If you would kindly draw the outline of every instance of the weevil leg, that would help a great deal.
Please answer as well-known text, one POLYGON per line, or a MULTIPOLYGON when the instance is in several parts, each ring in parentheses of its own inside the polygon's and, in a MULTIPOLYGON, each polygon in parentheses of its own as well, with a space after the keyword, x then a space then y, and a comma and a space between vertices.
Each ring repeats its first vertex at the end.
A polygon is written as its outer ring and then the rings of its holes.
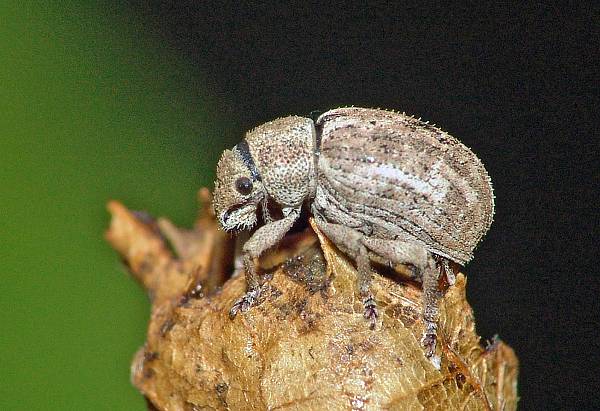
POLYGON ((372 274, 372 270, 370 264, 368 253, 365 247, 361 244, 358 251, 356 262, 357 263, 358 283, 359 292, 363 302, 364 309, 363 316, 369 321, 371 330, 375 328, 378 316, 377 305, 371 290, 372 274))
POLYGON ((425 327, 422 343, 426 355, 438 370, 440 366, 440 358, 435 355, 437 339, 437 324, 439 311, 438 306, 440 294, 438 283, 440 272, 436 265, 432 255, 423 247, 417 244, 396 240, 387 240, 366 237, 363 241, 365 245, 368 249, 382 258, 396 264, 409 264, 414 266, 417 271, 417 277, 421 279, 423 291, 423 307, 422 316, 425 327))
POLYGON ((238 312, 247 312, 251 307, 256 305, 265 286, 260 284, 260 279, 256 267, 258 258, 263 252, 277 244, 291 228, 300 214, 300 210, 296 209, 288 209, 284 211, 284 218, 265 225, 256 230, 252 236, 246 242, 242 248, 246 282, 247 282, 247 292, 239 299, 234 304, 230 310, 229 315, 231 319, 235 318, 238 312))
MULTIPOLYGON (((371 251, 382 258, 395 264, 409 264, 413 266, 418 270, 422 270, 426 268, 428 264, 433 264, 435 267, 435 263, 429 252, 422 246, 418 244, 396 240, 389 240, 367 237, 363 241, 364 245, 371 251)), ((421 273, 416 273, 418 279, 421 273)))
POLYGON ((256 270, 256 261, 245 252, 243 255, 243 260, 245 271, 245 277, 247 285, 247 290, 245 294, 236 301, 229 311, 229 318, 234 319, 238 312, 246 312, 257 303, 263 289, 263 286, 261 286, 259 276, 256 270))
POLYGON ((370 328, 374 330, 378 317, 378 313, 375 300, 371 290, 372 271, 367 249, 363 243, 364 234, 347 226, 329 223, 320 218, 315 218, 318 228, 334 243, 339 246, 342 250, 352 255, 355 259, 357 267, 357 282, 360 295, 364 308, 364 316, 370 323, 370 328))
POLYGON ((423 337, 421 341, 425 350, 425 354, 436 367, 438 370, 440 367, 440 358, 435 355, 437 339, 437 328, 439 311, 438 306, 440 295, 438 284, 440 273, 435 265, 429 266, 423 272, 423 280, 422 284, 423 290, 423 320, 425 325, 425 329, 423 337))

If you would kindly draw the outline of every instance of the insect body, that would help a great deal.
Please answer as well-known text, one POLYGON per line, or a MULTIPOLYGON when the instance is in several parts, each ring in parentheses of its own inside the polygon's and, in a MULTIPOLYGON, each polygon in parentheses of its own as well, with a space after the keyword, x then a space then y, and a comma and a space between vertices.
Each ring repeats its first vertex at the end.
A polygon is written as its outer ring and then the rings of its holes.
POLYGON ((298 218, 303 205, 307 203, 318 227, 336 245, 355 260, 358 274, 358 286, 365 308, 365 317, 375 326, 377 319, 376 303, 370 289, 371 261, 392 264, 411 264, 415 269, 416 277, 422 282, 424 303, 423 317, 426 328, 423 340, 427 356, 435 360, 439 268, 436 261, 446 267, 449 260, 463 265, 471 259, 473 250, 491 224, 493 212, 493 196, 490 180, 481 162, 469 149, 447 133, 406 115, 382 110, 358 108, 339 108, 324 113, 314 122, 308 118, 292 116, 278 119, 262 125, 247 133, 246 138, 232 149, 224 152, 218 165, 215 186, 214 209, 221 225, 227 231, 253 228, 258 223, 258 209, 262 210, 264 225, 256 230, 242 248, 248 291, 230 310, 232 318, 240 311, 247 311, 256 301, 262 290, 254 261, 267 249, 277 244, 298 218), (274 220, 269 213, 268 201, 281 206, 283 218, 274 220))

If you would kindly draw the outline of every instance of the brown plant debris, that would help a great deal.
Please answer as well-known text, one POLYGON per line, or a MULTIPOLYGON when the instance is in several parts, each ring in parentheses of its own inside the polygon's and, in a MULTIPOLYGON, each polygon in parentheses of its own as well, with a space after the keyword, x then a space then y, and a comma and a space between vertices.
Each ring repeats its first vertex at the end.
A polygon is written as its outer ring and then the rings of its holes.
POLYGON ((265 276, 273 278, 261 304, 231 321, 228 315, 229 308, 245 289, 245 282, 234 261, 235 240, 219 230, 210 209, 210 193, 205 189, 200 191, 201 213, 193 230, 178 229, 167 220, 156 221, 142 213, 131 212, 118 202, 108 203, 112 219, 106 238, 123 258, 133 275, 148 291, 152 300, 152 311, 145 345, 135 355, 131 371, 133 383, 147 399, 150 409, 173 410, 429 410, 437 409, 484 410, 516 410, 518 361, 512 349, 499 340, 484 348, 476 332, 472 310, 465 298, 466 276, 458 274, 454 285, 447 288, 441 304, 440 341, 442 363, 439 371, 427 360, 420 344, 423 328, 420 317, 421 297, 419 287, 404 280, 402 275, 375 276, 373 287, 382 319, 375 330, 370 330, 355 288, 355 270, 351 262, 324 237, 310 228, 301 233, 289 235, 283 243, 259 261, 265 276))

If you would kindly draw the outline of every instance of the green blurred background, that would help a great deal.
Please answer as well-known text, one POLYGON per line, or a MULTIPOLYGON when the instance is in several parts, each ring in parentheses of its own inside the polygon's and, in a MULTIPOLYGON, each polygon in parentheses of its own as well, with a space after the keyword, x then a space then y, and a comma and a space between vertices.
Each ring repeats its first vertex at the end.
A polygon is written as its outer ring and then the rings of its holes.
POLYGON ((224 144, 222 136, 235 119, 222 122, 215 114, 217 104, 204 93, 203 80, 180 59, 157 46, 160 40, 147 30, 144 20, 117 7, 65 2, 54 6, 10 1, 0 5, 0 261, 2 329, 0 333, 0 409, 46 410, 85 409, 129 410, 146 408, 140 394, 129 383, 129 363, 135 351, 143 343, 150 305, 141 288, 126 274, 118 258, 102 238, 109 219, 104 207, 108 199, 120 199, 129 207, 171 217, 178 224, 191 225, 196 211, 195 190, 211 183, 215 161, 224 144))

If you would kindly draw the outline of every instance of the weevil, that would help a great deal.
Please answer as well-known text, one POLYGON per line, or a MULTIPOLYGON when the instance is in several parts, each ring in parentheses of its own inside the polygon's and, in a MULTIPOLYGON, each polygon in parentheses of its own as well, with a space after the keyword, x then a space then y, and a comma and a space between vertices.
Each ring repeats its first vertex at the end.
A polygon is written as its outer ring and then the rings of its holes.
POLYGON ((435 356, 440 275, 444 271, 450 276, 449 261, 463 265, 471 260, 474 249, 491 225, 494 206, 491 181, 482 163, 470 149, 441 129, 404 114, 385 110, 348 107, 327 111, 316 119, 294 116, 280 118, 257 127, 246 134, 245 139, 230 150, 224 151, 217 167, 214 196, 214 209, 221 227, 227 231, 249 230, 257 225, 262 213, 262 224, 244 244, 242 253, 248 290, 230 309, 231 318, 255 305, 263 289, 255 261, 263 252, 277 244, 299 218, 302 207, 307 207, 320 230, 343 252, 352 258, 356 264, 358 289, 364 305, 364 315, 373 329, 378 319, 376 301, 371 291, 372 262, 394 265, 403 264, 411 266, 423 289, 423 321, 425 328, 422 342, 427 356, 439 367, 439 357, 435 356), (271 215, 269 204, 277 204, 282 212, 279 219, 271 215))

